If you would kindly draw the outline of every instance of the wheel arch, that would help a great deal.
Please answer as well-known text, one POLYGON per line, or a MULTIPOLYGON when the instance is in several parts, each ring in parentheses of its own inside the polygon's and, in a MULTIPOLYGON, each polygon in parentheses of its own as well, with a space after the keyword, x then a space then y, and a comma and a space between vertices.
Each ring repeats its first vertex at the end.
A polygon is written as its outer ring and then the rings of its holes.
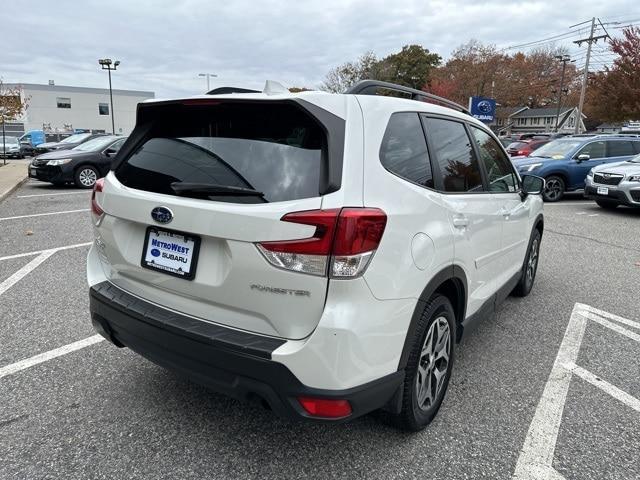
POLYGON ((398 370, 405 369, 411 349, 412 341, 416 331, 419 320, 427 303, 432 296, 437 293, 444 295, 450 300, 453 307, 456 318, 456 341, 460 340, 462 330, 461 325, 466 315, 467 295, 467 277, 462 267, 456 265, 452 265, 443 269, 432 277, 421 293, 411 318, 410 324, 406 334, 404 343, 399 363, 398 370))
POLYGON ((549 172, 544 174, 543 177, 545 180, 549 177, 552 176, 556 176, 561 177, 565 185, 565 191, 569 189, 570 185, 569 184, 569 173, 561 170, 553 170, 549 172))

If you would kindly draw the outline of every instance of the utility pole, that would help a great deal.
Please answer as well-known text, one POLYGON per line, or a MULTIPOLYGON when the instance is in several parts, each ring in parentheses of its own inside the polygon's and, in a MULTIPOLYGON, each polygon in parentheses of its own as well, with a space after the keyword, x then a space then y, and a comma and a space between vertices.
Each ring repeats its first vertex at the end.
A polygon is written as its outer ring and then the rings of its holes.
POLYGON ((3 165, 6 165, 7 152, 6 151, 5 127, 5 107, 4 106, 0 107, 2 110, 2 137, 3 143, 2 141, 3 153, 3 165))
POLYGON ((610 38, 608 34, 596 36, 594 36, 596 21, 596 17, 592 17, 590 33, 589 38, 580 39, 573 42, 579 46, 581 46, 582 42, 587 42, 588 44, 583 74, 582 85, 578 109, 578 118, 576 119, 574 133, 578 134, 579 132, 587 84, 589 66, 592 44, 596 42, 599 39, 605 39, 610 38))
POLYGON ((114 63, 109 57, 104 59, 99 59, 98 62, 101 66, 103 70, 108 70, 109 86, 110 101, 112 124, 112 132, 115 136, 115 125, 113 103, 112 89, 111 76, 111 71, 113 70, 115 71, 120 63, 117 59, 114 63))
POLYGON ((210 90, 210 78, 213 77, 217 77, 217 74, 205 73, 199 73, 198 76, 201 77, 206 77, 207 87, 207 94, 210 90))
POLYGON ((557 107, 555 127, 555 132, 558 131, 560 110, 561 110, 562 99, 562 95, 563 91, 566 65, 570 60, 570 55, 558 55, 554 57, 563 63, 562 70, 560 86, 558 94, 557 107))

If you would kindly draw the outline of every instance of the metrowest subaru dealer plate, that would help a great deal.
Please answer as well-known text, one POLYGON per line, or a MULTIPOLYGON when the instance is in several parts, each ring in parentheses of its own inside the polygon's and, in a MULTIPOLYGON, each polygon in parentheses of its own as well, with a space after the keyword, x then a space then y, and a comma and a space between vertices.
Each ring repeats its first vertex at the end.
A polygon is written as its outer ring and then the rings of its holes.
POLYGON ((601 195, 608 195, 609 191, 608 187, 597 187, 597 193, 601 195))
POLYGON ((149 227, 146 232, 141 263, 142 267, 160 271, 167 274, 190 280, 194 278, 200 243, 200 238, 196 236, 178 232, 170 231, 154 227, 149 227))

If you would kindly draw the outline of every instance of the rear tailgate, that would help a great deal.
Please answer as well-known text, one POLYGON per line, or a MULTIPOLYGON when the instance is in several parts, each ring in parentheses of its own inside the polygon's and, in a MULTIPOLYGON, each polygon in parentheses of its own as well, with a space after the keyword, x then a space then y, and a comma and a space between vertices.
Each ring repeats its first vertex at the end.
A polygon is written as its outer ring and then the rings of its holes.
POLYGON ((112 283, 135 295, 173 310, 209 321, 263 334, 295 339, 307 337, 318 323, 324 307, 328 281, 326 276, 308 275, 276 268, 267 262, 254 243, 313 237, 315 227, 280 221, 286 213, 322 208, 322 195, 340 187, 327 181, 337 173, 329 171, 327 154, 331 150, 325 125, 297 105, 264 101, 199 105, 144 105, 146 119, 152 119, 153 127, 147 123, 132 134, 136 144, 130 142, 105 180, 103 191, 97 194, 97 201, 106 214, 95 230, 103 247, 101 256, 105 273, 112 283), (202 184, 242 190, 238 196, 222 189, 216 193, 195 190, 177 193, 175 184, 190 185, 202 184), (185 269, 175 272, 176 262, 185 269))

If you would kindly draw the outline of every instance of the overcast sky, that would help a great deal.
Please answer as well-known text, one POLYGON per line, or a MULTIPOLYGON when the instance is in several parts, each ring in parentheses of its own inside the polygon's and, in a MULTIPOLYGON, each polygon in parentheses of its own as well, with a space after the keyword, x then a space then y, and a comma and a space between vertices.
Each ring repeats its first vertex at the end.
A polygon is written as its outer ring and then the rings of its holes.
MULTIPOLYGON (((329 69, 370 50, 380 57, 398 50, 405 44, 418 43, 446 58, 456 47, 472 38, 502 47, 529 42, 567 32, 569 26, 597 16, 604 21, 640 19, 640 2, 636 0, 543 0, 527 1, 429 0, 377 1, 321 0, 317 1, 239 0, 127 0, 90 0, 78 1, 25 0, 2 6, 2 48, 0 52, 0 75, 5 82, 46 83, 50 78, 60 85, 100 87, 107 85, 106 73, 99 70, 98 57, 120 59, 121 65, 113 78, 114 87, 155 91, 157 98, 202 93, 206 88, 205 79, 196 77, 201 72, 216 73, 212 86, 227 85, 262 87, 265 79, 278 80, 288 86, 318 87, 329 69)), ((557 44, 571 46, 572 37, 557 44)))

